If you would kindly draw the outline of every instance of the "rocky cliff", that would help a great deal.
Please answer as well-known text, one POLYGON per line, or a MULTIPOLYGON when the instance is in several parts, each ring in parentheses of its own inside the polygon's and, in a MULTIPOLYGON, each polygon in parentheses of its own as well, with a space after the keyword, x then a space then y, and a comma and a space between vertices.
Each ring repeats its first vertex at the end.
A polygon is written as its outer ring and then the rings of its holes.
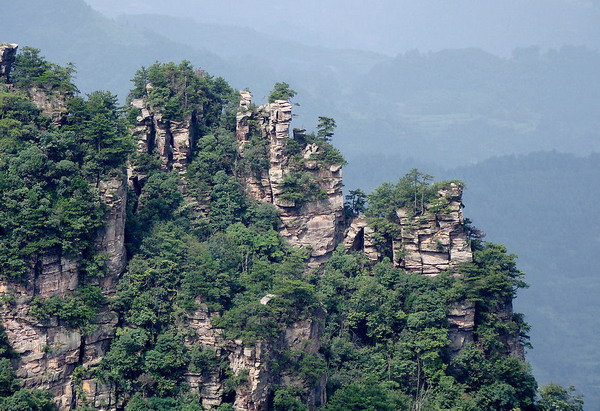
POLYGON ((286 146, 290 139, 301 137, 305 130, 294 129, 294 136, 291 135, 292 105, 287 101, 281 100, 256 108, 252 108, 250 92, 242 91, 239 111, 237 117, 237 130, 236 134, 240 158, 245 158, 248 148, 257 143, 253 138, 266 143, 268 165, 266 169, 241 173, 248 194, 259 201, 272 203, 278 208, 282 223, 281 234, 294 246, 310 248, 313 262, 321 261, 334 250, 340 239, 343 221, 342 168, 341 164, 320 164, 311 158, 321 150, 318 144, 306 144, 302 149, 300 162, 293 160, 286 146), (285 178, 295 172, 308 172, 318 184, 310 190, 324 192, 322 198, 303 204, 285 198, 284 191, 285 178))
MULTIPOLYGON (((106 306, 100 310, 93 322, 94 331, 87 335, 54 318, 42 321, 30 314, 34 298, 65 297, 73 296, 83 279, 78 260, 65 257, 59 254, 47 254, 33 258, 28 278, 22 282, 0 281, 0 293, 4 302, 0 315, 10 345, 18 355, 15 365, 18 377, 22 379, 24 387, 50 390, 56 396, 56 402, 60 409, 73 409, 78 403, 77 382, 73 373, 78 366, 83 369, 97 364, 108 349, 118 321, 117 315, 106 306)), ((108 208, 105 226, 98 232, 97 243, 98 251, 106 253, 108 270, 105 276, 91 281, 98 284, 106 296, 114 295, 117 279, 123 271, 126 257, 124 248, 125 186, 123 177, 110 181, 102 181, 100 193, 108 208)), ((93 388, 87 383, 83 387, 100 403, 109 404, 114 403, 111 392, 95 381, 93 388)))
MULTIPOLYGON (((79 368, 83 369, 98 363, 108 349, 118 321, 117 314, 106 304, 100 309, 92 323, 93 332, 85 333, 54 317, 44 320, 32 315, 33 301, 53 297, 68 298, 74 296, 78 288, 83 282, 98 285, 105 296, 109 297, 114 294, 118 278, 125 268, 126 261, 125 244, 126 182, 124 170, 118 176, 101 180, 95 192, 105 204, 107 210, 103 226, 97 231, 95 244, 96 252, 105 257, 106 263, 105 275, 92 279, 85 279, 80 258, 67 257, 58 251, 32 255, 29 262, 30 267, 27 277, 21 281, 0 280, 0 292, 3 302, 0 316, 9 344, 18 356, 14 361, 17 377, 21 378, 24 387, 49 390, 55 395, 56 403, 60 409, 74 409, 78 404, 77 382, 73 372, 79 368)), ((58 126, 65 111, 67 96, 33 87, 25 90, 34 104, 58 126)), ((18 45, 0 45, 0 77, 7 83, 18 45)), ((111 393, 98 383, 92 389, 86 384, 87 389, 104 403, 111 404, 111 393)))
MULTIPOLYGON (((205 409, 215 409, 223 403, 224 398, 233 397, 235 411, 268 409, 274 386, 281 383, 303 386, 304 382, 296 377, 272 369, 280 352, 300 351, 317 355, 320 347, 319 338, 323 326, 321 313, 314 318, 288 325, 278 340, 267 343, 263 341, 253 342, 226 339, 221 330, 212 324, 218 313, 212 313, 199 298, 198 309, 188 315, 184 327, 188 332, 185 341, 187 347, 209 352, 226 359, 226 367, 186 373, 185 378, 192 391, 198 393, 205 409), (227 376, 246 376, 247 380, 231 393, 226 385, 227 376)), ((244 189, 256 200, 275 204, 279 210, 282 223, 281 234, 295 246, 310 247, 314 261, 325 256, 336 246, 342 220, 341 169, 337 166, 323 171, 313 166, 310 171, 319 177, 319 186, 327 188, 328 197, 317 204, 298 208, 292 203, 281 200, 281 183, 292 167, 285 152, 286 142, 290 138, 291 106, 287 101, 278 101, 250 112, 249 94, 243 92, 237 123, 237 134, 240 157, 243 158, 251 121, 257 121, 260 136, 268 148, 268 167, 257 177, 253 175, 241 175, 244 189)), ((183 121, 164 120, 160 107, 154 107, 144 98, 132 100, 131 104, 138 112, 133 134, 138 142, 138 153, 157 155, 163 170, 176 172, 180 177, 179 189, 196 213, 205 216, 210 205, 192 197, 187 186, 186 171, 193 158, 195 142, 199 137, 198 130, 203 119, 199 111, 194 111, 183 121)), ((312 408, 325 403, 324 379, 309 387, 308 402, 312 408)), ((130 168, 129 175, 132 191, 140 194, 147 177, 134 168, 130 168)), ((274 296, 265 296, 261 302, 265 306, 274 296)))
POLYGON ((9 81, 10 72, 16 56, 18 45, 16 44, 10 44, 0 43, 0 80, 4 83, 8 83, 9 81))
MULTIPOLYGON (((373 261, 379 260, 385 255, 390 256, 393 264, 408 271, 428 276, 435 276, 447 270, 455 276, 461 276, 457 269, 461 263, 474 261, 464 223, 462 197, 463 186, 457 183, 452 183, 437 192, 437 198, 425 205, 424 213, 417 215, 407 208, 397 208, 396 213, 396 222, 399 227, 398 235, 390 237, 383 246, 376 243, 374 229, 370 226, 367 218, 361 215, 350 222, 344 238, 344 247, 349 251, 362 251, 373 261)), ((456 353, 468 343, 473 341, 473 332, 475 328, 475 307, 473 303, 463 302, 454 306, 449 314, 451 350, 456 353)))

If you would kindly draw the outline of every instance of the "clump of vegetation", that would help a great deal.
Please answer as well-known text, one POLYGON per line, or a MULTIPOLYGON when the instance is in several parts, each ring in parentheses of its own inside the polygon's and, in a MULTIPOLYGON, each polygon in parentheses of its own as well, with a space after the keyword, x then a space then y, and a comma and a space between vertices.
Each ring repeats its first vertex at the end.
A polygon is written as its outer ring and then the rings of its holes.
POLYGON ((39 49, 28 47, 24 47, 17 55, 11 73, 11 81, 20 88, 25 89, 32 87, 40 88, 48 91, 71 95, 78 91, 72 80, 72 77, 75 72, 74 64, 70 63, 66 66, 62 66, 46 61, 39 49))
POLYGON ((310 201, 316 201, 326 199, 327 197, 326 193, 321 189, 313 174, 309 172, 295 172, 285 176, 281 185, 282 193, 280 196, 281 199, 295 203, 295 206, 299 208, 303 205, 310 201))
POLYGON ((285 100, 289 101, 291 99, 296 96, 297 92, 291 89, 288 83, 282 82, 276 82, 273 89, 270 93, 268 99, 269 103, 273 103, 277 100, 285 100))
POLYGON ((337 165, 342 166, 347 164, 347 163, 340 151, 330 143, 336 127, 335 120, 331 118, 320 116, 316 133, 294 133, 294 137, 286 142, 286 152, 291 158, 292 162, 299 166, 303 165, 307 161, 311 161, 322 167, 328 167, 332 165, 337 165), (303 158, 303 150, 309 145, 314 145, 318 146, 318 150, 307 159, 303 158))
POLYGON ((95 327, 92 322, 98 311, 105 303, 105 299, 99 287, 87 285, 77 289, 75 295, 62 298, 55 296, 44 299, 37 297, 32 301, 31 306, 30 314, 39 319, 44 320, 55 317, 70 327, 79 329, 83 335, 88 335, 95 331, 95 327))
POLYGON ((179 64, 171 63, 162 64, 156 63, 149 67, 140 69, 133 78, 134 88, 130 94, 129 99, 136 98, 144 98, 153 107, 159 109, 165 120, 180 121, 187 119, 197 111, 203 128, 211 129, 218 123, 225 123, 229 129, 235 128, 235 112, 239 97, 226 81, 220 77, 214 78, 202 70, 195 70, 189 61, 184 61, 179 64))
MULTIPOLYGON (((378 404, 375 409, 392 409, 418 407, 425 409, 444 409, 459 408, 488 410, 532 407, 536 391, 536 384, 529 368, 524 362, 484 348, 487 334, 487 323, 477 320, 476 343, 451 360, 448 356, 448 311, 453 304, 464 299, 483 300, 496 293, 498 283, 493 277, 503 276, 507 290, 522 286, 519 274, 514 272, 513 257, 495 245, 487 244, 485 250, 496 250, 494 258, 476 258, 481 270, 489 272, 490 278, 475 286, 471 280, 455 278, 444 274, 434 278, 408 273, 385 261, 372 267, 364 263, 362 255, 349 255, 338 250, 322 268, 314 280, 329 317, 327 321, 324 352, 327 363, 330 400, 326 409, 355 409, 360 404, 378 404), (357 398, 356 392, 364 393, 357 398)), ((503 341, 498 334, 496 341, 503 341)))
POLYGON ((115 97, 105 92, 92 93, 88 99, 77 97, 69 99, 69 110, 66 116, 67 124, 60 128, 55 128, 27 98, 24 94, 17 91, 0 91, 0 190, 3 206, 0 216, 0 231, 3 235, 0 241, 0 275, 16 279, 23 278, 29 268, 31 262, 45 253, 53 253, 75 258, 83 255, 83 259, 93 259, 93 242, 96 231, 103 223, 104 206, 95 189, 99 180, 123 169, 127 157, 133 148, 130 137, 124 128, 115 97))

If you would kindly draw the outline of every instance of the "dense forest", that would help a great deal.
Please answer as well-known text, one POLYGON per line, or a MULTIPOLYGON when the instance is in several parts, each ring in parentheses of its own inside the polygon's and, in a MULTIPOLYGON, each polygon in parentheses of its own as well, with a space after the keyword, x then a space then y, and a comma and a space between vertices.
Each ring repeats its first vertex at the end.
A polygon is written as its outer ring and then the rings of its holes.
MULTIPOLYGON (((451 201, 439 193, 461 182, 432 182, 432 177, 414 170, 395 183, 385 183, 367 195, 355 189, 345 207, 347 222, 360 215, 368 220, 380 258, 373 260, 363 253, 338 247, 323 263, 311 264, 311 250, 291 246, 282 236, 280 208, 248 196, 242 176, 261 174, 269 165, 268 153, 249 124, 254 145, 241 156, 236 139, 239 93, 223 80, 196 69, 189 63, 157 63, 137 71, 125 108, 119 106, 117 97, 103 90, 81 96, 72 81, 73 68, 47 62, 36 49, 24 47, 16 58, 8 83, 0 90, 0 187, 4 206, 0 214, 0 271, 4 284, 28 284, 44 256, 55 254, 77 261, 77 286, 69 294, 33 297, 27 314, 47 327, 58 324, 86 338, 98 331, 98 316, 109 310, 118 316, 115 333, 105 354, 91 365, 81 363, 72 371, 77 409, 95 408, 87 402, 83 381, 96 380, 112 388, 118 410, 202 410, 202 389, 190 389, 189 375, 214 376, 223 383, 217 410, 233 409, 236 399, 249 383, 248 370, 232 368, 225 347, 193 341, 189 322, 199 310, 205 312, 224 341, 241 341, 248 347, 265 347, 268 373, 266 408, 277 410, 394 410, 399 409, 514 410, 582 410, 582 399, 571 389, 552 384, 539 389, 529 366, 507 346, 511 335, 526 346, 528 327, 521 314, 499 315, 526 284, 507 247, 482 240, 479 230, 467 224, 465 229, 473 259, 436 276, 425 276, 397 266, 387 247, 401 229, 397 210, 405 210, 409 223, 417 225, 427 217, 443 219, 451 201), (135 178, 129 187, 125 237, 127 264, 113 292, 107 292, 102 279, 109 277, 106 254, 98 251, 95 239, 109 211, 98 190, 104 180, 124 177, 128 166, 135 178), (141 111, 136 101, 144 101, 165 124, 187 124, 194 138, 184 169, 175 168, 173 156, 162 157, 158 146, 140 150, 135 137, 141 111), (456 305, 467 302, 476 307, 472 340, 455 353, 450 349, 449 316, 456 305), (291 349, 281 342, 290 328, 307 321, 319 324, 321 335, 291 349), (33 103, 40 95, 60 109, 54 117, 33 103), (311 401, 315 388, 324 386, 323 403, 311 401)), ((316 176, 302 169, 311 162, 322 168, 346 163, 331 143, 336 121, 320 116, 315 133, 297 133, 285 142, 291 168, 281 185, 282 199, 292 202, 298 214, 325 199, 316 176), (302 157, 308 147, 322 146, 317 155, 302 157)), ((20 362, 7 337, 2 336, 0 410, 48 410, 54 408, 53 392, 23 387, 13 366, 20 362)), ((285 83, 277 83, 270 100, 283 102, 296 94, 285 83)), ((2 295, 6 310, 16 307, 18 296, 2 295)), ((52 346, 44 354, 52 359, 52 346)))

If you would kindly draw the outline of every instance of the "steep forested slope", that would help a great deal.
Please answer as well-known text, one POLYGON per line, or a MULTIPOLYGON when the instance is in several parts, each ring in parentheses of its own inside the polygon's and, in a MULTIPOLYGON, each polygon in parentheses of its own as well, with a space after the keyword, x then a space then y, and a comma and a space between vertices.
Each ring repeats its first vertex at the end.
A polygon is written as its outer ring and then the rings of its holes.
MULTIPOLYGON (((48 393, 29 394, 19 388, 50 390, 61 410, 79 407, 134 410, 163 409, 361 409, 548 409, 550 400, 565 400, 578 409, 578 400, 559 387, 544 391, 536 404, 536 383, 521 355, 527 325, 512 310, 512 299, 524 282, 511 254, 502 246, 486 242, 462 220, 461 182, 430 183, 430 176, 414 171, 396 184, 384 184, 367 199, 359 192, 342 217, 340 170, 345 161, 331 143, 335 121, 323 116, 315 133, 297 130, 290 136, 292 90, 280 83, 265 106, 254 107, 247 92, 237 93, 224 81, 184 63, 155 64, 137 72, 126 113, 117 110, 115 97, 103 91, 79 98, 70 80, 71 70, 46 62, 36 50, 25 49, 14 64, 13 74, 3 70, 1 133, 2 195, 8 205, 0 221, 5 248, 2 263, 3 325, 5 329, 2 404, 8 409, 51 409, 48 393), (128 188, 124 184, 126 159, 128 188)), ((11 57, 3 47, 3 67, 11 67, 11 57)))

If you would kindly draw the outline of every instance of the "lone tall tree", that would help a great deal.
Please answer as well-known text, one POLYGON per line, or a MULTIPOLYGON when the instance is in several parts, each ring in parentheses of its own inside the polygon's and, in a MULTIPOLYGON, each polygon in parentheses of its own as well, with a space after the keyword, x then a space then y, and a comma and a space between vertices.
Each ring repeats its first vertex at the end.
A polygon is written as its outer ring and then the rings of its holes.
POLYGON ((291 89, 288 83, 282 82, 276 82, 274 87, 269 96, 269 102, 272 103, 278 100, 289 100, 295 96, 297 92, 291 89))
POLYGON ((319 121, 317 125, 317 136, 318 138, 326 141, 330 141, 334 134, 334 131, 336 127, 336 123, 334 119, 329 117, 319 116, 319 121))

